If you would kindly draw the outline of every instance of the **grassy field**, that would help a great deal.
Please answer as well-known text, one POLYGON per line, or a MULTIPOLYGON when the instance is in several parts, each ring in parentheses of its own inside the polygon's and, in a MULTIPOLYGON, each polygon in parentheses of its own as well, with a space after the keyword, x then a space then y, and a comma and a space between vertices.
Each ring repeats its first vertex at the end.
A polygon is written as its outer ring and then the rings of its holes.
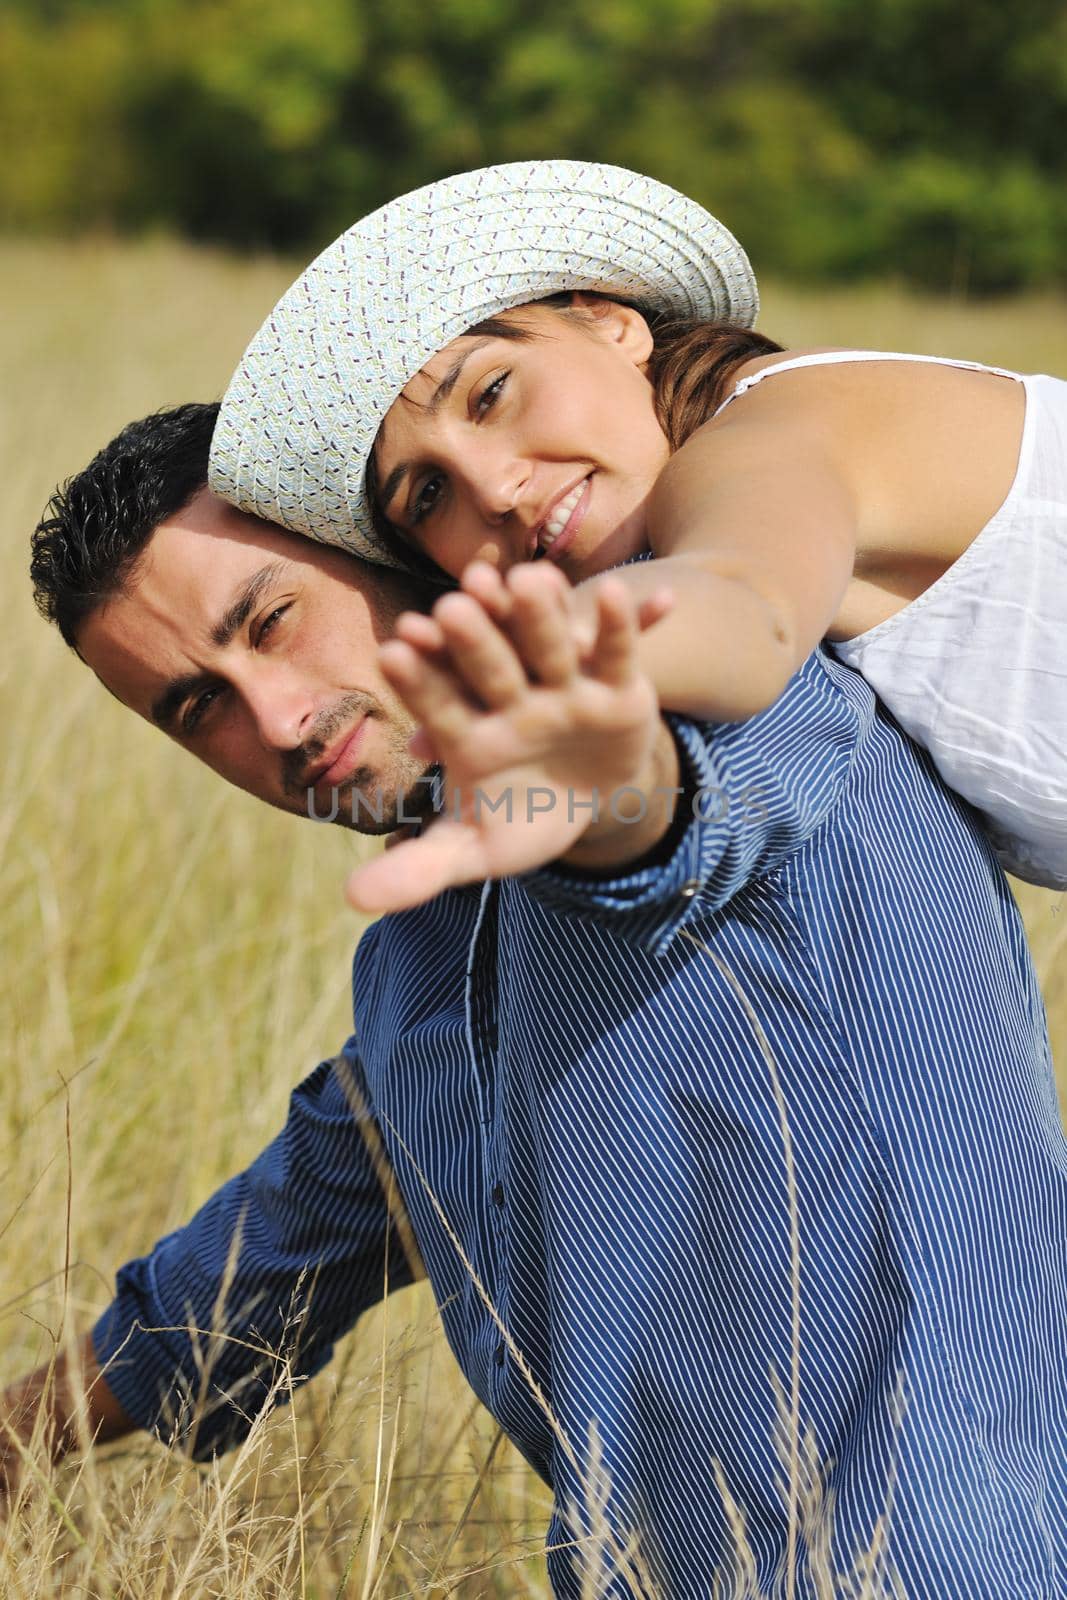
MULTIPOLYGON (((66 247, 11 243, 0 247, 3 288, 3 565, 7 646, 0 657, 3 968, 0 972, 0 1032, 8 1041, 2 1103, 4 1379, 18 1374, 108 1301, 114 1267, 184 1220, 221 1180, 251 1159, 282 1123, 289 1088, 348 1035, 348 968, 358 927, 340 899, 344 870, 363 846, 339 830, 312 830, 224 789, 157 734, 114 705, 33 612, 26 573, 28 535, 54 482, 79 466, 126 421, 165 403, 217 397, 248 336, 293 274, 284 262, 240 262, 162 242, 132 248, 92 242, 66 247)), ((542 1596, 548 1593, 538 1549, 549 1497, 471 1399, 439 1334, 423 1285, 364 1319, 323 1376, 257 1430, 246 1449, 205 1472, 143 1439, 39 1477, 21 1515, 0 1531, 0 1593, 12 1599, 84 1595, 173 1600, 180 1596, 542 1596)), ((1031 301, 985 307, 914 300, 890 289, 826 297, 770 289, 761 323, 783 342, 848 343, 961 355, 1028 369, 1067 372, 1067 320, 1062 303, 1031 301)), ((1060 1063, 1067 1061, 1067 904, 1041 891, 1019 889, 1060 1063)))

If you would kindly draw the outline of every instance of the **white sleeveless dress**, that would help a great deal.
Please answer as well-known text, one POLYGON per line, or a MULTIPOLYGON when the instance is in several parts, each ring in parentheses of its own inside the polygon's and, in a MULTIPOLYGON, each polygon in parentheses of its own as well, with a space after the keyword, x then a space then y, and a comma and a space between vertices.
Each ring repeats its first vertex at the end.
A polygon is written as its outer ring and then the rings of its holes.
POLYGON ((927 749, 945 781, 981 812, 1003 867, 1016 876, 1050 888, 1067 888, 1067 382, 1047 375, 1024 375, 968 362, 884 352, 840 351, 787 359, 742 380, 718 411, 772 374, 803 367, 855 361, 921 361, 991 372, 1022 383, 1026 395, 1025 418, 1017 471, 1006 500, 957 561, 924 592, 883 623, 847 641, 827 641, 839 659, 862 673, 907 733, 927 749))

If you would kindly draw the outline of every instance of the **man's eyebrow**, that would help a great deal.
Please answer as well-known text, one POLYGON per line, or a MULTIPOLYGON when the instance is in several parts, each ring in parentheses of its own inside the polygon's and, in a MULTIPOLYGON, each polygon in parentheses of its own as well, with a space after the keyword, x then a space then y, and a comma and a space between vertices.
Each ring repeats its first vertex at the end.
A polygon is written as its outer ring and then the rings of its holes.
POLYGON ((245 622, 264 592, 278 577, 287 564, 284 560, 276 560, 259 569, 248 578, 236 595, 233 602, 223 615, 212 627, 210 633, 211 644, 220 649, 227 647, 245 622))
MULTIPOLYGON (((454 359, 424 409, 431 416, 435 416, 455 388, 467 360, 493 341, 492 336, 487 335, 476 340, 454 359)), ((402 462, 391 471, 379 493, 379 503, 384 514, 388 516, 388 509, 402 480, 410 469, 410 463, 402 462)))
MULTIPOLYGON (((243 583, 227 610, 212 626, 209 635, 212 645, 221 649, 229 645, 267 589, 281 576, 288 564, 285 560, 278 559, 260 568, 243 583)), ((184 675, 170 682, 153 703, 150 709, 151 720, 167 732, 181 704, 194 690, 211 680, 210 675, 201 672, 184 675)))

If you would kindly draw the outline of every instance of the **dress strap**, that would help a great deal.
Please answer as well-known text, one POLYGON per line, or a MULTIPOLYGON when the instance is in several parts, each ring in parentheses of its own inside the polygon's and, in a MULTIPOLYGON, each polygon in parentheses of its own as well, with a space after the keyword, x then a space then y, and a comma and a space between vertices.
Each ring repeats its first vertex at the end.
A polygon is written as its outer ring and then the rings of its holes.
POLYGON ((713 413, 713 418, 718 415, 732 402, 771 375, 799 368, 862 362, 907 362, 945 365, 969 370, 982 371, 1021 381, 1021 374, 1009 370, 955 358, 945 358, 926 355, 865 350, 837 350, 812 353, 787 359, 765 367, 738 382, 733 390, 713 413))

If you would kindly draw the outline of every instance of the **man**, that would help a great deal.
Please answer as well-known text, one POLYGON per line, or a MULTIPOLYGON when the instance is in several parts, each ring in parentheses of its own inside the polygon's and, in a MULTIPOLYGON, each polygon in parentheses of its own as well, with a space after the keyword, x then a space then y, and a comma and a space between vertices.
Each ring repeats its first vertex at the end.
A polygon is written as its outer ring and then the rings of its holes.
POLYGON ((409 598, 400 578, 307 544, 218 503, 203 487, 212 408, 184 410, 134 426, 56 501, 38 532, 34 563, 39 602, 103 682, 230 780, 286 810, 336 790, 382 798, 382 827, 437 754, 463 815, 392 851, 366 898, 401 905, 412 900, 409 863, 435 860, 444 880, 562 855, 556 866, 449 891, 377 923, 361 940, 353 975, 356 1036, 294 1093, 287 1129, 184 1228, 120 1271, 117 1297, 92 1333, 101 1434, 143 1425, 185 1439, 201 1457, 246 1429, 270 1383, 246 1340, 222 1341, 213 1353, 207 1403, 181 1411, 200 1381, 185 1325, 212 1327, 226 1259, 240 1227, 240 1251, 226 1305, 233 1333, 253 1326, 266 1350, 303 1314, 299 1366, 320 1368, 335 1338, 388 1286, 409 1281, 400 1222, 393 1223, 379 1176, 378 1144, 393 1170, 451 1342, 469 1381, 557 1497, 548 1558, 555 1592, 582 1594, 592 1506, 608 1491, 608 1545, 597 1577, 607 1594, 708 1595, 730 1569, 732 1541, 722 1490, 742 1509, 760 1592, 815 1595, 810 1541, 795 1538, 798 1474, 778 1457, 776 1377, 794 1425, 813 1428, 834 1500, 833 1561, 840 1571, 876 1542, 878 1519, 890 1509, 884 1593, 913 1600, 1067 1594, 1067 1157, 1057 1119, 1040 997, 1008 890, 971 813, 950 795, 855 675, 818 653, 772 709, 743 726, 663 721, 633 665, 634 620, 608 590, 591 667, 567 643, 566 613, 547 573, 515 580, 525 624, 508 634, 470 600, 453 597, 435 613, 440 636, 404 624, 380 669, 370 652, 409 598), (606 792, 666 790, 677 804, 638 807, 639 821, 584 810, 599 783, 606 792), (543 789, 556 807, 546 820, 508 819, 500 801, 543 789), (415 756, 398 687, 427 730, 415 756), (512 843, 527 824, 548 842, 512 843))

